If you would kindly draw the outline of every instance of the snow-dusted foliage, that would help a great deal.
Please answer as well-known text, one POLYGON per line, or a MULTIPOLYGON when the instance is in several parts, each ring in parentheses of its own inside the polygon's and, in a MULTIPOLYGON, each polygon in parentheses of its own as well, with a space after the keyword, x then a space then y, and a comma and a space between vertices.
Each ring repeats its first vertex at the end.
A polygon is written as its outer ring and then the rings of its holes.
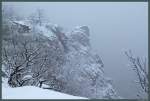
POLYGON ((141 97, 140 94, 141 96, 140 92, 141 93, 148 94, 148 63, 147 58, 143 59, 143 58, 136 56, 138 57, 133 56, 132 52, 131 51, 130 49, 127 53, 127 50, 125 53, 128 58, 130 62, 130 65, 129 65, 135 72, 137 76, 138 81, 137 79, 136 81, 137 85, 138 83, 142 89, 143 90, 139 91, 139 95, 138 93, 137 96, 141 97))
POLYGON ((6 76, 8 78, 8 82, 9 86, 13 87, 30 86, 37 86, 46 89, 51 89, 65 93, 71 94, 72 95, 85 97, 90 98, 104 98, 108 99, 115 98, 119 98, 116 93, 111 84, 110 80, 105 77, 103 69, 104 65, 99 55, 92 52, 92 48, 90 44, 90 38, 89 40, 90 32, 88 26, 80 26, 69 32, 65 32, 62 27, 58 26, 58 25, 40 21, 43 18, 39 18, 37 22, 36 19, 21 20, 11 19, 6 18, 3 22, 3 41, 2 54, 3 64, 2 68, 3 72, 6 76))

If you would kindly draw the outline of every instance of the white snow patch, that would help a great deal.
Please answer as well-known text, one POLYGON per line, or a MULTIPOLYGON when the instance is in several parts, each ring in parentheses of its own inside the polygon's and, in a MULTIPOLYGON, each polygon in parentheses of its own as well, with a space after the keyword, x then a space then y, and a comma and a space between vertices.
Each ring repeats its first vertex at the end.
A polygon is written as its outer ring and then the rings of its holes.
POLYGON ((47 37, 53 37, 55 35, 50 31, 52 30, 50 30, 44 26, 38 26, 36 27, 38 31, 42 34, 47 37))
POLYGON ((28 78, 32 78, 32 76, 31 75, 27 75, 23 77, 23 79, 28 78))
POLYGON ((11 88, 7 86, 4 87, 4 83, 2 86, 2 99, 86 99, 88 98, 79 97, 66 94, 65 94, 58 92, 50 90, 40 88, 32 86, 28 86, 13 88, 11 88))
POLYGON ((29 21, 25 20, 27 21, 13 21, 14 23, 27 26, 31 27, 31 23, 30 25, 29 21))

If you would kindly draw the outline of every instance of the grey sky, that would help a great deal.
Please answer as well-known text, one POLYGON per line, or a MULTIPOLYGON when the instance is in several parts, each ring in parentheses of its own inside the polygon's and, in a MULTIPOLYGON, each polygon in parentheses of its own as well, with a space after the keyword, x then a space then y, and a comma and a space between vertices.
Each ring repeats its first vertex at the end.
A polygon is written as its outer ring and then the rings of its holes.
POLYGON ((148 2, 119 2, 121 3, 115 2, 106 2, 108 3, 102 2, 79 2, 81 3, 75 2, 51 2, 47 3, 47 2, 43 3, 33 2, 35 3, 30 2, 30 3, 19 2, 9 3, 10 2, 2 4, 14 6, 13 7, 18 10, 16 11, 21 15, 27 16, 38 8, 43 9, 45 14, 50 21, 66 28, 70 30, 78 25, 85 25, 89 26, 90 30, 90 36, 92 45, 94 50, 102 57, 105 67, 106 76, 111 77, 114 81, 114 87, 122 97, 127 98, 135 98, 137 91, 137 87, 134 82, 135 76, 136 74, 126 65, 129 63, 126 56, 124 54, 124 50, 131 49, 135 55, 144 56, 148 57, 148 2))

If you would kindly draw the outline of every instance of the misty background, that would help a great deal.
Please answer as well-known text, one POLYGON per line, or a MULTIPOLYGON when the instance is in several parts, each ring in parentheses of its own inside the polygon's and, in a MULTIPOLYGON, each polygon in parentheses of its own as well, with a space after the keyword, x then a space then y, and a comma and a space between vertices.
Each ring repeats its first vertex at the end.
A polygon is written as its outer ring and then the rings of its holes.
POLYGON ((106 76, 111 78, 113 81, 113 85, 119 95, 125 98, 137 98, 137 94, 140 87, 135 83, 136 77, 136 73, 127 65, 130 63, 124 53, 124 51, 131 49, 133 53, 133 55, 143 57, 148 57, 148 3, 146 2, 106 2, 51 2, 4 2, 1 4, 11 6, 22 16, 26 17, 33 13, 38 9, 43 9, 43 11, 48 20, 63 27, 67 30, 71 30, 77 26, 87 25, 90 30, 90 39, 93 50, 97 52, 101 57, 104 63, 104 69, 106 76))

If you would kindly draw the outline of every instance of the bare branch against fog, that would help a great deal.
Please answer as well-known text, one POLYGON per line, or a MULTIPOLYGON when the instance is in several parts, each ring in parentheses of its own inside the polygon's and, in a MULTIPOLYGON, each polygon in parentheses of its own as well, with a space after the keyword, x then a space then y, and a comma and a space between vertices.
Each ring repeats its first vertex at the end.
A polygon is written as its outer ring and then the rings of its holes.
POLYGON ((132 50, 128 51, 128 53, 126 50, 125 54, 128 58, 131 63, 131 67, 135 72, 137 74, 138 80, 137 82, 141 87, 145 93, 148 93, 148 72, 147 59, 146 58, 144 59, 141 58, 137 56, 138 57, 134 57, 131 51, 132 50))

